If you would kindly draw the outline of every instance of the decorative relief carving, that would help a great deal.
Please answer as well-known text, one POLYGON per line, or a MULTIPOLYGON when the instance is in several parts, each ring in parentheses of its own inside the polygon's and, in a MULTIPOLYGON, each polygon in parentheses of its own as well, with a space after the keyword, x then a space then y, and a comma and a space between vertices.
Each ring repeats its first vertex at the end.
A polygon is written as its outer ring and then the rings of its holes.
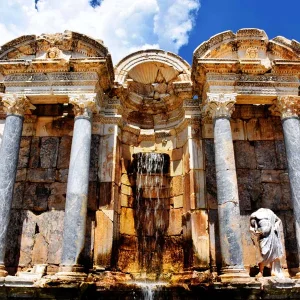
POLYGON ((55 59, 60 58, 61 53, 61 49, 60 51, 57 47, 52 47, 48 49, 47 54, 47 58, 50 59, 55 59))
POLYGON ((258 48, 256 47, 249 47, 248 49, 247 47, 245 58, 248 59, 257 59, 258 57, 258 48))
POLYGON ((262 277, 264 266, 271 265, 271 275, 276 276, 282 278, 284 277, 281 266, 280 259, 283 255, 283 248, 281 239, 280 230, 281 220, 274 214, 272 210, 264 208, 260 208, 255 212, 251 214, 250 219, 250 232, 255 235, 259 243, 259 246, 263 260, 259 264, 259 269, 260 273, 257 275, 262 277))
POLYGON ((75 116, 80 116, 91 117, 92 113, 100 111, 99 110, 97 95, 95 94, 71 94, 73 95, 69 95, 69 102, 75 107, 73 108, 75 116))
POLYGON ((4 108, 7 113, 7 114, 11 114, 23 116, 29 109, 35 109, 35 106, 32 105, 28 99, 28 98, 23 95, 11 94, 4 94, 2 98, 2 101, 4 105, 4 108))
POLYGON ((299 96, 281 96, 276 99, 275 101, 274 99, 273 104, 269 109, 272 113, 272 114, 276 116, 280 116, 282 120, 283 119, 293 117, 298 117, 299 110, 300 98, 299 96))
POLYGON ((207 93, 207 99, 205 104, 203 107, 203 113, 206 118, 211 118, 213 119, 219 117, 230 117, 232 113, 234 110, 234 105, 236 101, 236 98, 237 94, 233 93, 229 94, 217 93, 207 93))

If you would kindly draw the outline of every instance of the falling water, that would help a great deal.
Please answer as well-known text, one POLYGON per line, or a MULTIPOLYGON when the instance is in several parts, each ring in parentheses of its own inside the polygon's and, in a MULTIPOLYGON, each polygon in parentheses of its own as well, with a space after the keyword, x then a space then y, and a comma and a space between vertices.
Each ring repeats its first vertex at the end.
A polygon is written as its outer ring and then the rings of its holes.
MULTIPOLYGON (((162 270, 163 252, 165 241, 165 237, 169 223, 169 187, 167 175, 169 171, 169 156, 165 154, 153 153, 137 153, 134 157, 136 167, 135 208, 135 221, 138 238, 139 262, 141 273, 145 278, 150 278, 157 281, 162 270)), ((152 293, 149 289, 148 294, 152 293)))

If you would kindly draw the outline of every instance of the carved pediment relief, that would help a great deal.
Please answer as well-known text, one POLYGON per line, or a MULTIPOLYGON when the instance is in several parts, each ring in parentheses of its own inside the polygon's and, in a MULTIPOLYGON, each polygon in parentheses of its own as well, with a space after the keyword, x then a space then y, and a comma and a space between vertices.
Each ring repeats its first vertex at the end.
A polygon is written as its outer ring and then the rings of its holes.
POLYGON ((22 36, 7 43, 0 48, 0 60, 19 59, 58 59, 92 57, 105 57, 109 54, 107 49, 100 40, 95 40, 85 35, 69 31, 65 31, 64 33, 48 34, 43 34, 39 36, 32 35, 22 36))

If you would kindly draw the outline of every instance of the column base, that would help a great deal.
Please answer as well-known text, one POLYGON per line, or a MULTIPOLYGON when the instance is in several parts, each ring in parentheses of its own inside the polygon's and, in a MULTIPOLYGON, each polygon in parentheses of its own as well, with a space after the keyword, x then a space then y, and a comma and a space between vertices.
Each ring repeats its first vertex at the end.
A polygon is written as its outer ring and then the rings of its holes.
POLYGON ((0 265, 0 277, 5 277, 8 275, 8 271, 7 273, 6 269, 4 265, 0 265))
POLYGON ((69 281, 78 280, 85 280, 87 276, 87 275, 84 271, 84 270, 83 266, 79 265, 61 265, 59 269, 59 272, 55 274, 59 279, 64 280, 71 280, 69 281))
POLYGON ((223 282, 238 282, 243 283, 251 281, 251 278, 247 271, 244 269, 234 269, 224 268, 220 271, 223 273, 219 276, 220 281, 223 282))

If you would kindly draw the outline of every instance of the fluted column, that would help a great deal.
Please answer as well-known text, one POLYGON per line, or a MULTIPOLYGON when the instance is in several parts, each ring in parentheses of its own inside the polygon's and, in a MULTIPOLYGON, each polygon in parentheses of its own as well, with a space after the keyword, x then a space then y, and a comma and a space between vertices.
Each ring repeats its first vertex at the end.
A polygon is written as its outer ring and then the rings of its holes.
POLYGON ((6 246, 7 234, 10 217, 11 207, 13 196, 13 192, 17 168, 21 136, 22 132, 24 115, 26 110, 35 108, 33 107, 25 96, 10 94, 2 96, 3 105, 7 112, 2 142, 0 149, 0 277, 7 275, 4 265, 6 246))
POLYGON ((217 187, 218 211, 219 225, 220 241, 222 260, 222 273, 220 277, 222 281, 226 281, 234 279, 240 280, 247 279, 249 276, 244 269, 242 244, 240 222, 240 215, 238 191, 236 171, 232 136, 230 123, 230 119, 236 100, 236 94, 217 94, 209 93, 204 107, 204 112, 207 117, 212 117, 214 124, 214 143, 217 187))
POLYGON ((92 127, 92 113, 96 111, 97 103, 95 94, 84 94, 82 95, 69 95, 69 102, 74 105, 75 120, 71 150, 67 187, 65 214, 64 222, 63 243, 62 260, 61 260, 59 276, 82 276, 83 268, 82 261, 82 257, 84 249, 86 228, 87 208, 89 177, 90 154, 92 127))
MULTIPOLYGON (((298 255, 299 260, 298 263, 300 263, 300 127, 298 114, 299 112, 300 100, 300 96, 281 96, 275 101, 273 106, 270 109, 274 115, 280 115, 282 122, 283 130, 287 161, 288 165, 288 170, 291 192, 291 196, 293 205, 293 209, 295 222, 296 236, 298 255)), ((300 277, 300 272, 296 274, 299 279, 300 277)))

